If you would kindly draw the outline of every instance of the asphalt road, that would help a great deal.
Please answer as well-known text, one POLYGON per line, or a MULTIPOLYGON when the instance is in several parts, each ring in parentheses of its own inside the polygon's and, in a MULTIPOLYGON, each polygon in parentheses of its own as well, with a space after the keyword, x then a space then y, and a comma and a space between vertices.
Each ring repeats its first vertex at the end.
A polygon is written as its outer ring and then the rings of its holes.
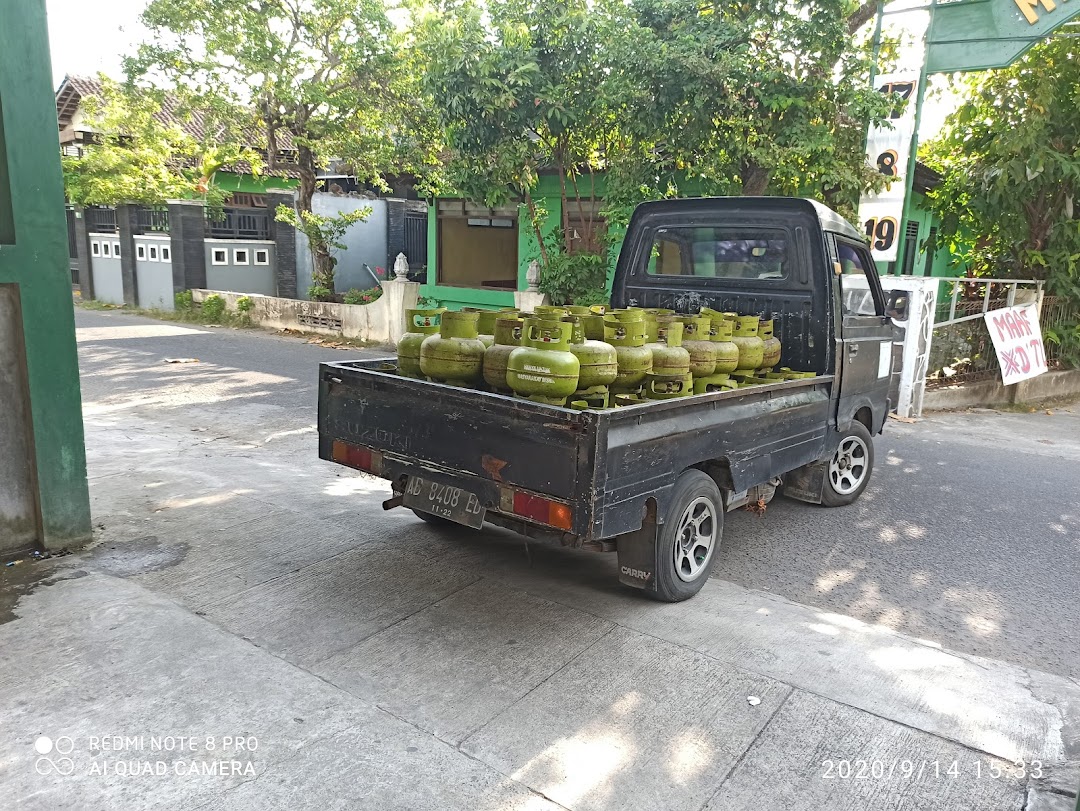
MULTIPOLYGON (((934 415, 912 426, 891 421, 876 442, 876 469, 869 489, 855 506, 831 510, 777 498, 762 518, 741 512, 729 515, 716 577, 783 596, 830 613, 853 616, 952 648, 1080 679, 1080 406, 1021 414, 985 412, 934 415)), ((255 332, 187 326, 116 313, 76 309, 84 406, 87 417, 131 413, 161 421, 163 430, 199 430, 260 443, 281 435, 312 433, 315 421, 317 362, 361 355, 307 344, 301 340, 255 332), (198 363, 165 364, 165 358, 198 358, 198 363)), ((296 464, 321 465, 312 443, 311 457, 296 464)))

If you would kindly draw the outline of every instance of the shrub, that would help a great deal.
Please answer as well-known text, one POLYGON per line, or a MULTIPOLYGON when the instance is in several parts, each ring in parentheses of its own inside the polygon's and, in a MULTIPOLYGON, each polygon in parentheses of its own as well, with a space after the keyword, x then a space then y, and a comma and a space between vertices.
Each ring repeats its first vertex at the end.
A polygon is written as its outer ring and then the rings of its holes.
POLYGON ((550 258, 547 265, 541 270, 539 289, 550 297, 553 305, 606 303, 607 265, 606 257, 600 255, 583 253, 573 255, 559 254, 550 258))
POLYGON ((321 285, 316 284, 309 287, 308 292, 309 299, 313 301, 332 301, 335 296, 333 291, 321 285))
POLYGON ((253 308, 253 302, 251 298, 245 295, 237 299, 236 306, 237 312, 243 315, 249 313, 253 308))
POLYGON ((185 290, 174 294, 174 306, 176 311, 181 312, 186 312, 194 310, 193 296, 191 290, 185 290))
POLYGON ((225 311, 225 300, 216 294, 212 294, 203 301, 201 310, 204 320, 214 323, 220 323, 225 311))
POLYGON ((377 286, 366 290, 351 289, 343 295, 343 302, 346 304, 355 304, 362 305, 372 303, 380 298, 383 292, 382 288, 377 286))

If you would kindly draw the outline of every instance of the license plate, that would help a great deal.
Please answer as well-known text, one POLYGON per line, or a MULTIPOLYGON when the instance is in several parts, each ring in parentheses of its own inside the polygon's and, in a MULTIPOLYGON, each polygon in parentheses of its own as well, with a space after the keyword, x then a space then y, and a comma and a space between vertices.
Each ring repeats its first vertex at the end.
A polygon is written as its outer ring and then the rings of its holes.
POLYGON ((403 504, 410 508, 445 518, 460 524, 478 529, 482 526, 486 509, 475 495, 461 488, 430 481, 411 475, 403 495, 403 504))

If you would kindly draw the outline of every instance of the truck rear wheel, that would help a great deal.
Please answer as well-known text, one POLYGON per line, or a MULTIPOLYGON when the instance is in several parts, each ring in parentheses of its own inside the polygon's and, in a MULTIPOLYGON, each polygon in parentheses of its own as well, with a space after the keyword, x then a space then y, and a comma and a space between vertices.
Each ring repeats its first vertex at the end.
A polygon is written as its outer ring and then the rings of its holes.
POLYGON ((659 529, 657 540, 657 553, 656 590, 645 592, 656 600, 674 602, 685 600, 696 594, 706 582, 713 567, 723 530, 723 499, 713 479, 699 470, 687 470, 679 477, 673 490, 667 518, 659 529))
POLYGON ((822 504, 829 507, 844 506, 852 503, 859 498, 869 482, 874 463, 874 448, 872 438, 866 427, 860 422, 854 421, 841 437, 836 451, 826 465, 825 477, 822 493, 822 504))

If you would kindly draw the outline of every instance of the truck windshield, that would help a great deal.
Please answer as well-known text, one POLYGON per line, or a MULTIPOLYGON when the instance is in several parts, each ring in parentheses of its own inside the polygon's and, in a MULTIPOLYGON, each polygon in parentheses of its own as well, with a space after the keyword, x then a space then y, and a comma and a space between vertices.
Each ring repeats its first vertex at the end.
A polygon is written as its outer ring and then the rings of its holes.
POLYGON ((650 276, 663 276, 674 275, 717 278, 754 280, 784 279, 786 275, 787 235, 783 230, 746 227, 718 226, 695 226, 691 227, 667 227, 658 229, 655 235, 646 270, 650 276))

